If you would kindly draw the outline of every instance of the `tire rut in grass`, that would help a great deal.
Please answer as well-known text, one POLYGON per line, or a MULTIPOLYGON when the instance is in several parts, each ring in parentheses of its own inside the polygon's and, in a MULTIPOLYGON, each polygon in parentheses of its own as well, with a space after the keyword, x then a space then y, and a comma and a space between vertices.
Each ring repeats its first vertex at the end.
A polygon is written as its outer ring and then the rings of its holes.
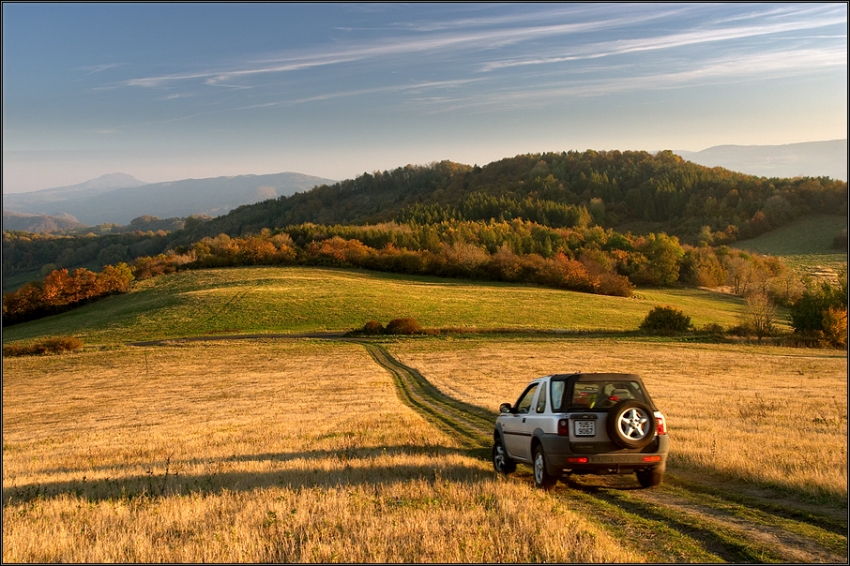
POLYGON ((392 374, 402 400, 416 410, 467 449, 479 456, 488 457, 491 445, 491 431, 496 414, 454 399, 442 393, 416 370, 398 361, 382 346, 370 343, 360 342, 380 366, 386 369, 392 374))
POLYGON ((749 552, 783 562, 811 562, 840 563, 845 561, 847 556, 847 537, 840 535, 810 524, 767 513, 757 508, 733 503, 719 497, 674 488, 649 492, 637 492, 619 495, 632 504, 647 505, 668 515, 675 514, 684 523, 706 525, 726 538, 740 540, 742 548, 746 546, 749 552))

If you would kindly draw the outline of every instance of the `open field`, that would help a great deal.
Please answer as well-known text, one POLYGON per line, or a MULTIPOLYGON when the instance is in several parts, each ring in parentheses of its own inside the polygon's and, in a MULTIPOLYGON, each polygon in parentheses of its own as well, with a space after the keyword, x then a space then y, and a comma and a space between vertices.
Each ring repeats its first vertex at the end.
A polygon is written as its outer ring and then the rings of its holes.
POLYGON ((4 329, 4 342, 50 335, 74 335, 91 345, 215 334, 264 333, 303 333, 321 331, 345 331, 360 327, 371 318, 386 323, 393 318, 414 317, 425 327, 453 327, 586 330, 635 330, 652 307, 670 304, 682 309, 697 327, 713 322, 727 327, 736 325, 744 303, 739 297, 697 289, 641 289, 631 298, 601 296, 526 285, 476 282, 436 278, 417 278, 356 270, 266 267, 192 271, 141 281, 130 294, 112 297, 63 314, 4 329))
POLYGON ((84 350, 70 355, 4 359, 3 406, 3 561, 291 561, 840 562, 847 559, 847 448, 846 356, 840 352, 714 345, 646 344, 600 339, 473 339, 426 338, 383 342, 385 351, 400 359, 374 357, 374 346, 338 341, 267 339, 84 350), (547 494, 534 490, 526 469, 506 481, 496 476, 474 445, 488 432, 484 416, 502 401, 512 401, 530 377, 568 369, 639 371, 647 380, 656 401, 668 415, 673 451, 666 483, 654 490, 635 490, 634 476, 572 480, 547 494), (437 389, 422 389, 419 406, 398 372, 406 366, 417 368, 437 389), (433 408, 454 406, 440 425, 433 408), (758 458, 758 467, 739 455, 745 449, 758 458))
POLYGON ((373 363, 361 345, 255 342, 201 344, 7 360, 3 386, 3 561, 11 561, 525 561, 586 561, 643 560, 646 554, 623 547, 601 528, 523 483, 504 482, 491 473, 489 464, 457 450, 455 443, 398 400, 391 377, 373 363), (541 505, 559 518, 556 524, 539 511, 541 505))
POLYGON ((832 241, 842 230, 847 228, 847 217, 843 215, 806 215, 787 225, 771 231, 756 238, 735 243, 733 247, 779 257, 791 268, 803 274, 834 280, 839 270, 847 268, 847 253, 832 249, 832 241))

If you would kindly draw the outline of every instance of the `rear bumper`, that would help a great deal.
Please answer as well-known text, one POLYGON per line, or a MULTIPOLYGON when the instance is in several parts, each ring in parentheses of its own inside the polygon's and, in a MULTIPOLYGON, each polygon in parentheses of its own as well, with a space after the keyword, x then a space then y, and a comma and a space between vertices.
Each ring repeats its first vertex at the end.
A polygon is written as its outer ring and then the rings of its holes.
POLYGON ((553 435, 543 435, 540 439, 542 443, 546 458, 546 466, 549 473, 555 475, 560 475, 564 473, 631 473, 635 471, 653 468, 666 469, 666 461, 668 452, 669 440, 667 435, 657 436, 655 440, 647 446, 637 451, 623 450, 599 454, 577 453, 572 453, 568 438, 553 435))

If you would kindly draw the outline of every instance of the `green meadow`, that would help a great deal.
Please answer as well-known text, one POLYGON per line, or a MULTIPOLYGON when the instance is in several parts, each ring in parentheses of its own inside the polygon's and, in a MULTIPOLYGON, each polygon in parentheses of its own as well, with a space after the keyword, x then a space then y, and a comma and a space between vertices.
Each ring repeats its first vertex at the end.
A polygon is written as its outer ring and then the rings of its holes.
POLYGON ((351 330, 374 318, 385 324, 394 318, 415 317, 425 328, 459 327, 479 330, 634 331, 652 307, 671 304, 684 311, 698 328, 712 322, 728 327, 736 325, 744 304, 739 297, 698 289, 639 289, 632 298, 602 296, 524 285, 396 275, 356 270, 292 267, 264 267, 189 271, 138 282, 129 294, 111 297, 56 316, 10 327, 4 331, 4 342, 54 335, 73 335, 91 345, 221 334, 293 334, 351 330))
POLYGON ((838 271, 847 266, 847 253, 832 249, 833 239, 848 226, 847 217, 843 215, 807 215, 781 227, 755 238, 734 243, 733 247, 762 254, 780 257, 791 268, 806 273, 812 273, 827 269, 838 271))

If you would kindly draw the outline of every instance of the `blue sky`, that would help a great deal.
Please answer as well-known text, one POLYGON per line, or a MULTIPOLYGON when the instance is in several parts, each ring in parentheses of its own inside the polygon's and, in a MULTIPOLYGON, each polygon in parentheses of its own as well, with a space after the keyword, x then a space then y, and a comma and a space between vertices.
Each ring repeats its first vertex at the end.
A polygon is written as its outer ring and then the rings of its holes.
POLYGON ((117 170, 149 182, 228 175, 295 171, 334 179, 445 159, 479 165, 521 153, 594 149, 699 150, 718 144, 779 144, 847 137, 847 4, 300 4, 4 4, 3 9, 3 192, 10 193, 78 183, 117 170))

